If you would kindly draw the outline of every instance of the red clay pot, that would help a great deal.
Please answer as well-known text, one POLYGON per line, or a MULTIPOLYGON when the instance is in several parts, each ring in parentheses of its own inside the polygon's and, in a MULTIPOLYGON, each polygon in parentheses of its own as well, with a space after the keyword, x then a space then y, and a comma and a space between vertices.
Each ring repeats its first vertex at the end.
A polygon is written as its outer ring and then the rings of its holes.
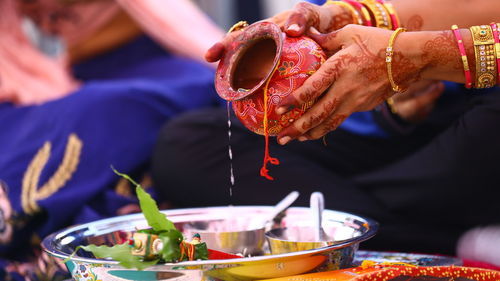
POLYGON ((226 51, 218 66, 216 73, 215 87, 220 97, 232 103, 235 114, 246 127, 257 134, 264 134, 264 90, 266 83, 270 78, 267 91, 268 95, 268 132, 270 136, 276 135, 284 128, 288 126, 299 117, 315 102, 313 100, 301 108, 296 108, 283 115, 276 115, 275 110, 285 98, 304 83, 307 78, 319 68, 326 58, 324 53, 319 45, 311 39, 306 37, 287 37, 276 24, 268 22, 259 22, 246 27, 226 51))

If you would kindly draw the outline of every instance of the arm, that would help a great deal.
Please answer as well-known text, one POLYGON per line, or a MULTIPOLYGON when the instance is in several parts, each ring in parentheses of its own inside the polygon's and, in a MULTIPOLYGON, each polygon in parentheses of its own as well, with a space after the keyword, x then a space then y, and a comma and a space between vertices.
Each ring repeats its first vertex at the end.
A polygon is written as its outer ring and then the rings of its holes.
MULTIPOLYGON (((317 99, 315 105, 289 127, 282 131, 278 137, 280 143, 285 144, 294 139, 304 140, 320 138, 329 132, 336 129, 348 116, 354 112, 370 110, 394 94, 388 79, 385 50, 392 32, 387 30, 353 25, 348 25, 340 30, 327 34, 319 34, 313 33, 309 35, 326 50, 334 53, 317 72, 312 75, 304 84, 285 100, 277 110, 278 114, 284 113, 289 109, 311 100, 317 99)), ((465 82, 462 63, 455 37, 451 31, 427 31, 423 32, 409 32, 401 34, 395 42, 392 65, 394 81, 402 88, 406 89, 413 83, 423 79, 465 82)), ((468 57, 469 65, 473 66, 475 62, 472 39, 468 29, 461 30, 468 57)), ((472 76, 475 76, 475 69, 472 69, 472 76)))
POLYGON ((500 1, 492 0, 441 0, 437 1, 433 0, 393 0, 391 1, 400 19, 402 25, 410 30, 444 30, 449 29, 451 25, 456 24, 462 27, 469 27, 474 25, 487 24, 491 22, 496 22, 500 21, 500 1))
MULTIPOLYGON (((411 0, 393 0, 389 3, 392 3, 399 17, 402 26, 412 31, 429 30, 445 30, 450 28, 453 23, 465 28, 475 25, 486 24, 490 22, 500 22, 500 1, 490 0, 411 0)), ((292 10, 284 12, 267 20, 276 23, 281 26, 286 33, 291 36, 299 36, 305 33, 311 27, 315 27, 319 32, 325 33, 339 29, 348 24, 352 23, 352 18, 349 10, 337 5, 327 5, 319 6, 305 2, 299 2, 292 10)), ((211 62, 219 60, 224 51, 224 46, 231 43, 232 36, 226 36, 223 40, 208 50, 206 54, 206 59, 211 62)))
POLYGON ((180 54, 204 62, 204 54, 207 49, 222 38, 224 34, 221 29, 214 24, 209 18, 190 1, 186 0, 118 0, 117 2, 133 17, 146 32, 161 43, 168 49, 175 53, 180 54))

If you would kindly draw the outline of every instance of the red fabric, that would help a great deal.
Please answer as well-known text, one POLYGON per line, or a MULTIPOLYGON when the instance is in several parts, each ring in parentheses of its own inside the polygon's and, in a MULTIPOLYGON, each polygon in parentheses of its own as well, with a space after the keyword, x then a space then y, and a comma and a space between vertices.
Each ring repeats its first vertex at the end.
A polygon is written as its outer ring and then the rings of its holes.
POLYGON ((463 259, 463 265, 467 267, 472 267, 488 269, 496 270, 500 271, 500 267, 489 263, 478 261, 463 259))
POLYGON ((243 258, 240 256, 223 252, 215 250, 209 249, 208 250, 208 259, 211 260, 215 260, 228 259, 243 258))

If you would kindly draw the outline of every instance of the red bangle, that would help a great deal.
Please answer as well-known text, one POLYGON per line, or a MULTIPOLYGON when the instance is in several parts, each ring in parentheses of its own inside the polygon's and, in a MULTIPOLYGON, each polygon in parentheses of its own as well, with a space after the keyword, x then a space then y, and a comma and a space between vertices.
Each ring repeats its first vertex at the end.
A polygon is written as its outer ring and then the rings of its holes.
POLYGON ((364 26, 373 26, 371 19, 370 13, 368 11, 362 4, 356 1, 352 0, 341 0, 353 6, 359 13, 362 16, 363 20, 364 26))
POLYGON ((469 66, 464 44, 459 30, 457 25, 453 25, 451 28, 456 38, 461 57, 463 63, 465 79, 466 81, 465 86, 468 90, 472 87, 472 83, 471 72, 469 66))
POLYGON ((399 19, 398 18, 394 8, 392 4, 390 3, 385 3, 383 4, 386 9, 389 13, 390 18, 391 18, 393 30, 395 30, 400 27, 399 19))
POLYGON ((387 11, 391 20, 392 25, 392 29, 395 30, 400 27, 399 20, 392 4, 391 3, 387 3, 383 0, 376 0, 377 2, 383 6, 387 11))
POLYGON ((495 52, 497 63, 497 68, 498 78, 497 80, 500 85, 500 39, 498 29, 498 24, 494 23, 491 23, 490 25, 492 29, 495 42, 495 52))

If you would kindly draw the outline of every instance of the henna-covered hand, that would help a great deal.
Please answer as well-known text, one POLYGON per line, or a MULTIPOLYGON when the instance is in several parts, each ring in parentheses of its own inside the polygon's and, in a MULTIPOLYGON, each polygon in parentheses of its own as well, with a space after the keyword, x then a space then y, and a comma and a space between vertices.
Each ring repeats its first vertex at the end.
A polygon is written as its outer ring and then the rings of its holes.
MULTIPOLYGON (((316 100, 315 104, 300 118, 278 135, 278 142, 283 145, 294 139, 304 140, 317 139, 334 130, 350 115, 354 112, 370 110, 394 94, 387 75, 386 56, 385 50, 392 32, 387 30, 362 26, 348 25, 340 30, 325 34, 312 33, 308 35, 319 43, 326 51, 334 53, 302 86, 284 100, 277 110, 277 114, 283 114, 290 108, 312 100, 316 100)), ((422 79, 422 74, 428 67, 435 66, 440 58, 435 56, 430 56, 428 52, 434 52, 449 42, 443 41, 430 47, 426 42, 435 42, 440 35, 436 33, 421 35, 428 40, 415 44, 411 38, 405 40, 407 33, 402 33, 395 42, 392 65, 394 81, 405 90, 413 83, 422 79)), ((447 63, 454 69, 456 61, 447 63)), ((456 60, 461 59, 457 54, 456 60)))
MULTIPOLYGON (((294 8, 276 15, 263 21, 273 22, 278 25, 289 36, 295 37, 303 35, 309 28, 313 27, 320 32, 325 33, 339 29, 348 24, 352 23, 352 17, 349 11, 342 7, 335 5, 326 5, 321 6, 305 2, 299 2, 294 8)), ((230 45, 238 35, 238 31, 227 34, 224 38, 209 49, 205 55, 205 59, 209 62, 215 62, 221 59, 224 53, 226 46, 230 45)))

